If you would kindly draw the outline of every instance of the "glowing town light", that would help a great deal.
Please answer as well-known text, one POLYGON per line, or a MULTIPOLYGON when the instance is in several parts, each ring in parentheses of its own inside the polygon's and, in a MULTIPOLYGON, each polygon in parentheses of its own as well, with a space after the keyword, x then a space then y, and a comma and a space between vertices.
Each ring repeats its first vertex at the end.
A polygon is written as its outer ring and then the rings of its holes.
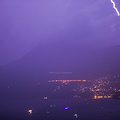
POLYGON ((70 108, 68 107, 63 108, 66 110, 67 110, 70 108))
POLYGON ((113 5, 113 7, 117 13, 118 15, 119 17, 120 15, 120 14, 117 8, 116 7, 115 2, 112 0, 110 0, 113 5))
POLYGON ((43 98, 46 100, 49 98, 45 97, 43 98))
POLYGON ((94 99, 97 99, 97 96, 95 94, 94 99))
POLYGON ((32 114, 32 110, 30 110, 32 109, 28 110, 29 114, 32 114))
POLYGON ((77 118, 79 116, 76 114, 74 114, 74 117, 77 118))

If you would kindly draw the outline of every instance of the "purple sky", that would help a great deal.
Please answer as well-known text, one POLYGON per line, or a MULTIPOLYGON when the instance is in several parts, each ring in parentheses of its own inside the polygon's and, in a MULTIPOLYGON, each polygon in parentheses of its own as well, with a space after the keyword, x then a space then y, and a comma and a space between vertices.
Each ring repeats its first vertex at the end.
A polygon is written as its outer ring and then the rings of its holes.
MULTIPOLYGON (((48 44, 56 41, 61 39, 52 39, 53 36, 58 37, 62 35, 66 35, 68 36, 73 34, 71 39, 67 39, 66 42, 69 44, 71 41, 76 44, 82 44, 86 46, 92 46, 96 47, 101 46, 111 46, 120 44, 120 17, 118 17, 110 1, 111 0, 0 0, 0 59, 0 65, 3 65, 13 61, 19 59, 32 50, 36 45, 41 44, 48 44)), ((120 1, 114 0, 119 11, 120 9, 120 1)))

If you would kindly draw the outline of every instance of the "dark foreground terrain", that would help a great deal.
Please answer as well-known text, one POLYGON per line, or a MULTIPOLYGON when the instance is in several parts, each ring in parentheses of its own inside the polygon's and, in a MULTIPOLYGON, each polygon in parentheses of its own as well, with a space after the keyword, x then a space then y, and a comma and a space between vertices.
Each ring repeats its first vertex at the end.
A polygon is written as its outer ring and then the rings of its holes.
POLYGON ((120 120, 120 100, 114 99, 101 99, 97 100, 91 99, 81 99, 77 100, 73 99, 45 99, 42 98, 38 99, 17 99, 1 100, 0 106, 1 110, 0 115, 0 120, 72 120, 76 119, 81 120, 120 120), (28 112, 29 109, 32 109, 32 113, 31 116, 28 112), (73 115, 77 114, 78 116, 77 118, 73 115))

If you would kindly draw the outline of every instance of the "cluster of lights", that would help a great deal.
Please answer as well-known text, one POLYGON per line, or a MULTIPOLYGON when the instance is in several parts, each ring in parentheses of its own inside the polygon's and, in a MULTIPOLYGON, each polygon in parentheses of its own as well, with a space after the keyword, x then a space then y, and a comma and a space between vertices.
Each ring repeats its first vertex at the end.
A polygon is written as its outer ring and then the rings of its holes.
POLYGON ((100 96, 94 95, 94 99, 100 99, 107 98, 111 98, 111 96, 100 96))
POLYGON ((92 93, 93 91, 95 95, 94 94, 94 99, 110 98, 111 98, 114 93, 120 91, 119 87, 120 87, 118 83, 120 83, 120 81, 116 81, 115 79, 119 78, 119 76, 113 76, 112 78, 110 77, 101 77, 94 81, 96 82, 93 83, 93 87, 91 89, 92 93), (110 79, 112 79, 115 81, 110 81, 110 79), (117 87, 118 85, 118 89, 117 87))
POLYGON ((73 90, 76 94, 72 97, 75 98, 80 98, 80 94, 78 93, 83 93, 89 91, 90 93, 94 93, 94 99, 100 99, 107 98, 111 98, 114 93, 120 91, 120 80, 119 82, 120 76, 108 76, 106 77, 101 77, 95 80, 52 80, 47 82, 62 82, 62 86, 60 87, 61 86, 57 86, 56 90, 55 88, 55 93, 59 88, 60 90, 63 86, 64 85, 68 85, 69 82, 75 82, 80 82, 80 84, 78 83, 76 87, 75 85, 75 89, 74 87, 73 90), (88 83, 90 84, 87 84, 88 83))
POLYGON ((47 82, 64 82, 62 83, 69 82, 91 82, 88 80, 51 80, 47 82))

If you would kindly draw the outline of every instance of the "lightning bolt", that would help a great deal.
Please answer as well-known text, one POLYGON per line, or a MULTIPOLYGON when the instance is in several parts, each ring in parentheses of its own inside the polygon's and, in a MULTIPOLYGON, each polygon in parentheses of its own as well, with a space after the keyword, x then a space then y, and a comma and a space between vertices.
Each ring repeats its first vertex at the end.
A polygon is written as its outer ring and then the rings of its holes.
POLYGON ((113 7, 117 13, 118 15, 119 17, 120 15, 120 14, 117 8, 116 7, 115 2, 112 0, 110 0, 113 5, 113 7))

